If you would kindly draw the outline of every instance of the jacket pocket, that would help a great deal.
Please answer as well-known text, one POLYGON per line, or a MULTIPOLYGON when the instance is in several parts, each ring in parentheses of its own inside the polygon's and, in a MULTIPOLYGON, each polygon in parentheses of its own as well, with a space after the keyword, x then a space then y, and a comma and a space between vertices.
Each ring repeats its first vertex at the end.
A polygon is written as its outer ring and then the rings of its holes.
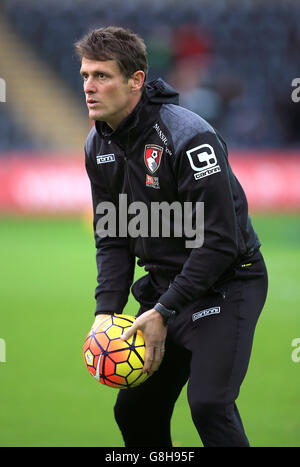
POLYGON ((142 277, 135 282, 132 287, 131 291, 134 297, 141 305, 150 309, 155 305, 160 295, 159 290, 155 289, 150 279, 150 275, 148 274, 142 277))

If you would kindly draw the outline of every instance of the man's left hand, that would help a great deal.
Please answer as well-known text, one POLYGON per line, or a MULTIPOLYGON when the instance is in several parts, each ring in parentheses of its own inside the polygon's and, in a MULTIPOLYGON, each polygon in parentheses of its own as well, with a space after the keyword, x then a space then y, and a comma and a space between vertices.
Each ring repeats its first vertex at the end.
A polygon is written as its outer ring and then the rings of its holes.
POLYGON ((148 373, 150 377, 154 372, 158 370, 163 358, 165 349, 165 341, 167 332, 167 328, 164 324, 162 316, 154 309, 150 309, 138 317, 131 326, 121 337, 124 340, 128 340, 139 329, 143 332, 146 348, 143 372, 148 373))

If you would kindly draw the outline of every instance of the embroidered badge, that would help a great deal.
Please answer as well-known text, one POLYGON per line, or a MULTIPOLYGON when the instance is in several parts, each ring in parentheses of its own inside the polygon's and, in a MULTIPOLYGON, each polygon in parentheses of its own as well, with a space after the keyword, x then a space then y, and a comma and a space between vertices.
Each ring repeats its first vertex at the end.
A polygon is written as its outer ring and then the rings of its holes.
POLYGON ((155 145, 147 145, 145 146, 144 155, 144 159, 146 167, 150 170, 151 173, 153 173, 158 169, 160 164, 163 151, 163 148, 159 146, 155 145))
POLYGON ((159 178, 158 177, 154 177, 147 174, 146 175, 146 186, 147 186, 158 189, 160 188, 159 182, 159 178))

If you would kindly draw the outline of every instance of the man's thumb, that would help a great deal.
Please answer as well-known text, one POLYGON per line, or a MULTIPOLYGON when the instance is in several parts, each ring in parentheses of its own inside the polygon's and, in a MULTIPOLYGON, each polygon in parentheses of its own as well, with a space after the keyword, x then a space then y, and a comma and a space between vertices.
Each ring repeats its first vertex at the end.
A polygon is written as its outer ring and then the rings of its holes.
POLYGON ((134 325, 133 325, 128 329, 121 335, 121 339, 125 341, 129 339, 132 335, 133 336, 136 331, 136 329, 134 325))

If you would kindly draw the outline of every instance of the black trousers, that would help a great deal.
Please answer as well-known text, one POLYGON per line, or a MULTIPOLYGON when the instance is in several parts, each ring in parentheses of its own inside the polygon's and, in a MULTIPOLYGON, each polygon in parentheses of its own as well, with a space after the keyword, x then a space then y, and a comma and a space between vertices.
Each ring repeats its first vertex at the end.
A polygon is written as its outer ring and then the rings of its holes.
MULTIPOLYGON (((115 417, 123 436, 125 447, 172 447, 170 428, 171 419, 175 403, 184 385, 188 382, 187 391, 191 416, 204 446, 209 447, 227 446, 246 447, 250 445, 244 430, 236 403, 240 388, 248 367, 256 324, 265 302, 267 291, 267 272, 261 253, 257 253, 248 266, 240 266, 237 270, 234 278, 186 307, 168 327, 165 356, 158 371, 139 387, 119 391, 114 409, 115 417), (142 419, 144 423, 136 423, 142 419)), ((166 284, 159 284, 156 277, 148 275, 139 280, 134 287, 134 294, 141 304, 139 315, 151 307, 151 296, 162 292, 166 284)), ((153 305, 157 302, 154 297, 153 305)))

